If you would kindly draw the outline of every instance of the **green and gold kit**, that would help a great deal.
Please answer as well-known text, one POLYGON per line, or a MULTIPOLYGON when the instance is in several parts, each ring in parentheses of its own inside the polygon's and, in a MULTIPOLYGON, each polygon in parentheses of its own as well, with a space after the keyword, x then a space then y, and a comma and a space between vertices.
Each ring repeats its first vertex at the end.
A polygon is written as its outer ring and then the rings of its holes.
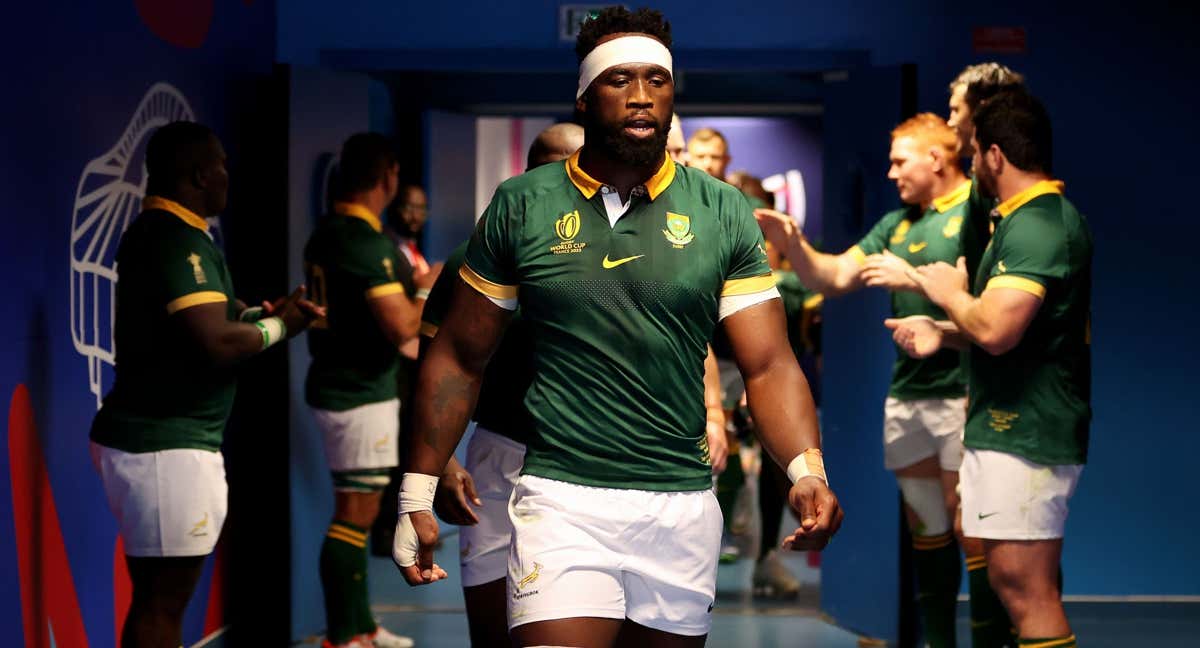
MULTIPOLYGON (((934 200, 923 214, 918 206, 909 206, 886 214, 850 252, 861 262, 868 256, 888 250, 914 267, 942 261, 954 265, 960 253, 960 237, 973 183, 967 181, 949 193, 934 200)), ((961 353, 949 349, 941 351, 929 358, 917 361, 898 349, 889 395, 900 400, 962 397, 966 391, 966 378, 961 366, 961 353)), ((893 316, 900 318, 923 314, 937 320, 947 319, 944 311, 920 294, 904 291, 892 291, 891 298, 893 316)))
POLYGON ((803 284, 794 271, 776 270, 774 274, 782 300, 787 321, 787 329, 789 341, 794 354, 798 360, 808 354, 820 354, 821 346, 819 316, 824 299, 823 295, 812 290, 803 284))
POLYGON ((1042 181, 999 205, 995 211, 1000 220, 983 255, 973 289, 977 296, 990 289, 1007 288, 1029 292, 1042 300, 1040 308, 1016 347, 996 357, 973 345, 970 360, 970 401, 964 443, 967 447, 1008 452, 1043 465, 1081 464, 1086 463, 1091 413, 1090 294, 1093 244, 1089 224, 1062 195, 1062 182, 1042 181))
POLYGON ((312 360, 306 379, 306 402, 314 408, 339 411, 397 398, 398 350, 381 329, 368 304, 369 299, 405 292, 396 272, 400 262, 396 248, 382 230, 380 219, 363 205, 352 203, 335 203, 334 213, 325 217, 312 234, 304 249, 305 270, 310 299, 327 308, 327 317, 314 323, 307 336, 312 360))
POLYGON ((171 316, 184 309, 203 304, 224 303, 228 320, 236 320, 236 300, 230 274, 223 255, 209 235, 207 221, 176 202, 155 196, 145 197, 141 212, 122 236, 117 256, 116 318, 114 328, 116 348, 115 381, 93 423, 89 437, 98 444, 132 453, 188 448, 218 451, 237 388, 232 369, 215 368, 200 347, 171 316))
MULTIPOLYGON (((529 327, 522 319, 518 310, 505 331, 503 340, 492 356, 486 368, 473 418, 480 426, 524 445, 535 426, 534 419, 523 402, 534 375, 533 341, 529 327)), ((423 308, 421 332, 424 336, 433 337, 449 312, 454 289, 459 280, 459 274, 467 248, 467 241, 454 250, 446 260, 443 268, 423 308)))
POLYGON ((496 300, 516 299, 533 338, 535 375, 525 400, 535 422, 526 457, 524 473, 585 485, 665 491, 691 491, 712 488, 704 429, 703 366, 722 298, 762 293, 774 287, 759 228, 744 197, 733 187, 666 159, 655 176, 632 191, 628 210, 611 225, 605 203, 613 191, 581 170, 577 154, 561 164, 545 165, 500 185, 471 239, 460 275, 472 287, 496 300))

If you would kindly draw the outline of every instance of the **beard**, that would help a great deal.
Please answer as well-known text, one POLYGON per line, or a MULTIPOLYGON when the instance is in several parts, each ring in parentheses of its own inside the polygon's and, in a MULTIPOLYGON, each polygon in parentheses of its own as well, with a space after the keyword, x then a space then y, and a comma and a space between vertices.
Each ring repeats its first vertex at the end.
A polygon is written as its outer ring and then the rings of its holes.
POLYGON ((608 124, 602 123, 585 113, 585 142, 596 145, 617 161, 633 167, 646 167, 661 164, 664 159, 669 130, 659 123, 655 123, 653 136, 643 139, 636 139, 623 132, 626 125, 624 121, 608 124))
POLYGON ((974 168, 975 178, 978 182, 982 194, 993 199, 998 198, 997 183, 995 177, 986 167, 986 165, 981 165, 974 168))

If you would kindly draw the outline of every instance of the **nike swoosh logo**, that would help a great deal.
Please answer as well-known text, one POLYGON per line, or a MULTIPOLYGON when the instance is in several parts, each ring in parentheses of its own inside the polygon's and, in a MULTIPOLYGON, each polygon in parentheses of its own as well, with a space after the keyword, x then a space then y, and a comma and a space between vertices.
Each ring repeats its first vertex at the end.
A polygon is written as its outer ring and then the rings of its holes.
POLYGON ((927 247, 927 242, 920 243, 914 243, 909 245, 908 248, 909 253, 913 254, 917 253, 921 251, 927 247))
POLYGON ((603 258, 602 265, 604 269, 611 269, 634 260, 644 257, 646 255, 642 254, 643 255, 638 255, 610 261, 607 255, 603 258))
POLYGON ((978 515, 978 519, 981 520, 991 517, 999 513, 1000 512, 993 512, 991 513, 986 514, 980 513, 978 515))

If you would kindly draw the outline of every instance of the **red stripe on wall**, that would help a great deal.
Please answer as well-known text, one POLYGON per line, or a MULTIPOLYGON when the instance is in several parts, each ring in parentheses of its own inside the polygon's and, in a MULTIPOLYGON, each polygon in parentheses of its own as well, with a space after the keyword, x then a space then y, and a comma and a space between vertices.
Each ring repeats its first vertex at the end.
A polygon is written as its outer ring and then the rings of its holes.
POLYGON ((13 504, 24 634, 27 648, 50 648, 52 632, 57 646, 86 648, 88 643, 70 568, 43 452, 36 430, 28 389, 23 385, 17 385, 10 402, 8 438, 13 504))
POLYGON ((206 607, 203 635, 207 637, 224 627, 225 577, 226 552, 223 538, 218 543, 216 548, 209 592, 206 607))
POLYGON ((510 160, 510 177, 514 177, 524 172, 525 164, 525 154, 523 144, 523 121, 519 118, 512 118, 510 121, 510 148, 509 152, 510 160))
POLYGON ((116 634, 116 641, 115 646, 119 646, 122 629, 130 607, 132 598, 132 585, 125 556, 122 537, 118 535, 115 543, 113 563, 114 613, 114 626, 116 634))

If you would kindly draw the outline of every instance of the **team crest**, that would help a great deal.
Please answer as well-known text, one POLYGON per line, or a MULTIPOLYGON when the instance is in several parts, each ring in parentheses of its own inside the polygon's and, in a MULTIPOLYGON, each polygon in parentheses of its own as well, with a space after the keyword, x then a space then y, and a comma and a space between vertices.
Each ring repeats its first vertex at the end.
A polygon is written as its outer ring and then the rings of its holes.
POLYGON ((948 219, 942 231, 945 238, 951 238, 959 234, 961 230, 963 218, 962 216, 953 216, 948 219))
POLYGON ((573 242, 581 230, 581 217, 577 209, 560 217, 555 223, 555 232, 561 242, 551 247, 550 251, 555 255, 577 253, 586 247, 586 243, 579 243, 573 242))
POLYGON ((911 227, 911 224, 909 220, 905 219, 898 224, 890 240, 892 244, 902 243, 906 238, 907 234, 911 227))
POLYGON ((381 261, 383 266, 389 279, 395 280, 394 270, 392 260, 385 258, 381 261))
POLYGON ((667 241, 673 245, 676 249, 680 249, 694 240, 694 235, 691 231, 690 218, 685 215, 667 212, 666 217, 667 229, 662 230, 667 241))

